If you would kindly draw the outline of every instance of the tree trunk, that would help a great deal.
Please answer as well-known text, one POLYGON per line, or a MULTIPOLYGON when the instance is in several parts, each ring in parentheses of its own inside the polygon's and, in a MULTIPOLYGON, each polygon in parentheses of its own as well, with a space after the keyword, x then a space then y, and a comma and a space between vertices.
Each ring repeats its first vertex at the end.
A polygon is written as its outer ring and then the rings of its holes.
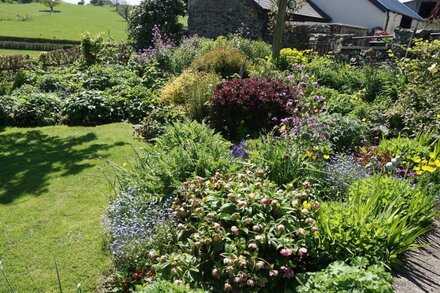
POLYGON ((277 17, 275 25, 273 41, 272 54, 272 60, 277 60, 279 57, 280 52, 282 44, 282 39, 284 30, 287 7, 287 4, 288 0, 279 0, 278 3, 278 8, 277 17))

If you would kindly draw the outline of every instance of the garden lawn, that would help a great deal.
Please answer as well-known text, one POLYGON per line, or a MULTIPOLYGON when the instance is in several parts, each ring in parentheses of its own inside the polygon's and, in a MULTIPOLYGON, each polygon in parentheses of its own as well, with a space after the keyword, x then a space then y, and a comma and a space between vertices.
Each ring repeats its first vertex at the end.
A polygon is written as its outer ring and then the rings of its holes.
MULTIPOLYGON (((57 126, 37 128, 0 128, 0 260, 6 275, 16 292, 57 292, 57 276, 54 261, 56 261, 64 291, 72 293, 80 282, 87 293, 93 291, 102 279, 101 274, 112 264, 108 254, 102 247, 106 247, 102 232, 101 217, 112 191, 110 185, 100 168, 111 174, 107 160, 120 164, 129 163, 134 157, 132 147, 143 144, 133 138, 130 124, 117 123, 93 128, 89 127, 77 127, 57 126)), ((0 292, 8 292, 5 277, 0 273, 0 292)))
POLYGON ((125 41, 127 38, 126 23, 122 17, 117 14, 114 7, 104 6, 101 7, 88 5, 83 6, 64 3, 55 7, 56 13, 49 13, 47 7, 39 3, 23 4, 6 4, 2 3, 0 6, 0 35, 7 36, 41 38, 75 40, 80 40, 83 33, 88 31, 93 34, 102 33, 105 37, 110 36, 117 41, 125 41))

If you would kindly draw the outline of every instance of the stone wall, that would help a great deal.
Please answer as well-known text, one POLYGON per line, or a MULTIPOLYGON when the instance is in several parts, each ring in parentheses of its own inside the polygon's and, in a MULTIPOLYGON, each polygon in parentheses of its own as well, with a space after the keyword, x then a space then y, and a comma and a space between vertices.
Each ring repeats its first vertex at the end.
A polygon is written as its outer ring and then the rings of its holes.
POLYGON ((212 38, 222 35, 226 35, 235 32, 241 28, 245 27, 249 33, 250 38, 258 39, 263 37, 266 29, 267 13, 252 0, 189 0, 188 5, 188 26, 189 34, 193 35, 196 34, 200 36, 212 38))
MULTIPOLYGON (((340 47, 355 35, 360 36, 366 35, 368 31, 366 28, 328 23, 306 23, 297 22, 289 24, 283 37, 283 47, 288 47, 300 49, 312 49, 322 54, 325 54, 331 51, 338 51, 340 47)), ((266 41, 271 41, 272 37, 270 34, 266 36, 266 41)))

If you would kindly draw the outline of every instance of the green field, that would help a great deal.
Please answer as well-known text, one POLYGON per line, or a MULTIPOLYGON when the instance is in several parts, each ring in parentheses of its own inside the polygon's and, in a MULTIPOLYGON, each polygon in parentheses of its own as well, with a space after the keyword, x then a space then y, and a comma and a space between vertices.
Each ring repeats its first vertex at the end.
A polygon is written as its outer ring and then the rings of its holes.
POLYGON ((14 50, 4 49, 0 49, 0 56, 3 55, 28 55, 34 58, 38 58, 39 56, 42 52, 40 51, 22 50, 14 50))
POLYGON ((110 36, 117 41, 123 41, 127 40, 126 23, 122 17, 116 13, 114 7, 84 6, 63 3, 55 8, 58 12, 51 14, 47 11, 48 8, 38 3, 24 4, 6 4, 2 3, 0 6, 0 35, 7 36, 44 38, 57 39, 80 40, 81 34, 87 31, 93 34, 101 33, 105 36, 110 36))
MULTIPOLYGON (((111 263, 108 253, 104 252, 101 219, 104 208, 108 202, 106 194, 111 194, 110 185, 100 168, 109 168, 105 160, 123 164, 130 161, 133 157, 132 145, 141 145, 133 138, 131 127, 127 124, 119 123, 92 128, 59 126, 36 128, 0 128, 0 260, 6 275, 16 292, 57 292, 57 277, 54 260, 58 266, 64 292, 74 292, 78 283, 83 285, 84 292, 94 291, 101 279, 102 275, 109 267, 111 263)), ((6 288, 6 280, 0 271, 0 292, 10 292, 6 288)))

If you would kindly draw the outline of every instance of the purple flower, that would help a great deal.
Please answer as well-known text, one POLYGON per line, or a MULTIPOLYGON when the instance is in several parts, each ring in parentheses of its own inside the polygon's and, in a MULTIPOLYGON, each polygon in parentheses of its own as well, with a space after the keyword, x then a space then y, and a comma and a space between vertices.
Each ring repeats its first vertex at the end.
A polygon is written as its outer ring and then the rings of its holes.
POLYGON ((236 144, 231 147, 231 151, 232 155, 236 158, 240 158, 247 159, 249 158, 249 154, 245 151, 249 148, 248 147, 244 141, 239 142, 241 143, 236 144))

